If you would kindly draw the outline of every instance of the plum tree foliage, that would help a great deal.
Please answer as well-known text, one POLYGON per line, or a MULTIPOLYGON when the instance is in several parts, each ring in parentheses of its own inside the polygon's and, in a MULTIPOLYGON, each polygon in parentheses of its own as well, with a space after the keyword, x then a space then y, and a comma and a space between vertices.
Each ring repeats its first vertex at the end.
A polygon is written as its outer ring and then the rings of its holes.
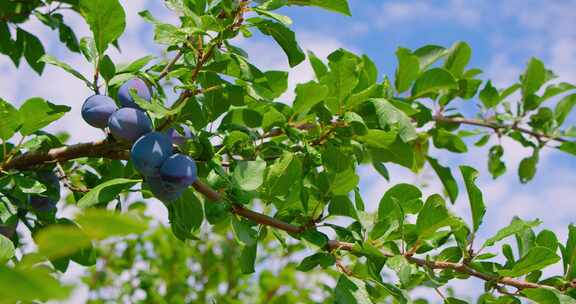
POLYGON ((124 8, 119 0, 9 0, 0 2, 0 51, 18 67, 22 57, 40 75, 47 63, 69 72, 95 93, 85 101, 80 114, 38 96, 22 102, 0 100, 0 303, 58 300, 68 299, 74 286, 59 280, 72 262, 87 267, 82 281, 89 289, 91 303, 403 303, 428 301, 412 296, 414 288, 427 288, 438 293, 441 302, 518 303, 526 299, 540 303, 576 303, 576 226, 568 226, 567 240, 558 239, 556 232, 537 229, 540 220, 511 217, 511 223, 483 242, 478 238, 486 211, 482 190, 477 186, 478 170, 466 165, 451 168, 439 153, 467 153, 470 147, 490 145, 486 166, 494 179, 506 173, 505 148, 492 139, 509 138, 534 152, 519 162, 519 180, 525 184, 535 176, 541 149, 554 149, 576 155, 576 133, 568 118, 576 102, 575 85, 554 80, 557 76, 538 59, 531 59, 515 84, 501 89, 480 78, 482 71, 468 66, 473 50, 464 41, 445 47, 431 44, 414 50, 399 47, 396 52, 397 68, 393 77, 383 76, 369 57, 338 48, 325 59, 300 49, 289 18, 277 12, 282 7, 309 6, 350 16, 347 0, 165 0, 180 22, 168 24, 154 18, 154 12, 142 11, 139 15, 154 26, 154 41, 165 48, 166 57, 149 55, 126 64, 115 63, 107 54, 111 44, 117 47, 126 25, 124 8), (445 191, 425 197, 418 184, 388 184, 375 212, 368 211, 360 189, 359 166, 371 166, 388 181, 390 163, 418 174, 429 164, 445 191), (237 36, 249 39, 257 32, 275 41, 291 67, 310 63, 316 79, 295 86, 295 100, 287 100, 288 71, 263 71, 250 62, 248 54, 235 44, 237 36), (40 40, 20 25, 33 17, 55 30, 69 51, 82 53, 95 75, 85 75, 45 52, 40 40), (81 115, 89 125, 107 131, 102 141, 69 144, 65 133, 51 134, 43 129, 65 115, 81 115), (78 39, 64 21, 64 9, 81 15, 94 35, 78 39), (452 281, 474 279, 480 297, 475 299, 449 291, 452 281), (145 210, 149 206, 167 208, 170 228, 152 224, 145 210), (470 222, 451 212, 459 196, 458 204, 469 204, 470 222), (62 216, 63 207, 78 209, 73 219, 62 216), (60 185, 64 185, 66 196, 60 198, 60 185))

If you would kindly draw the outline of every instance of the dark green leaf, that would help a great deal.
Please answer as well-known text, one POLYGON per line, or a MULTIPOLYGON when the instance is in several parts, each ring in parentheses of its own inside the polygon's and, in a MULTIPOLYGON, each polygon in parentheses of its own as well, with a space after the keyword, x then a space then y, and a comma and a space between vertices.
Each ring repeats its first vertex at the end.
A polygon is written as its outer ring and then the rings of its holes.
POLYGON ((43 128, 56 120, 60 119, 65 113, 70 111, 71 108, 67 106, 53 104, 39 97, 35 97, 27 100, 19 109, 19 113, 22 120, 22 126, 19 132, 23 135, 29 135, 43 128))
POLYGON ((411 94, 413 99, 418 98, 431 93, 436 94, 452 89, 458 89, 458 84, 452 74, 446 70, 441 68, 433 68, 423 73, 416 81, 416 82, 412 88, 411 94))
POLYGON ((77 204, 79 208, 85 208, 102 203, 107 203, 115 198, 119 194, 123 191, 127 190, 133 186, 142 181, 137 179, 116 178, 102 183, 92 189, 79 200, 77 204))
POLYGON ((475 183, 478 176, 478 172, 474 168, 467 166, 460 166, 460 170, 464 179, 465 184, 467 189, 469 201, 471 206, 474 232, 477 231, 483 220, 486 210, 484 202, 482 193, 475 183))
POLYGON ((542 269, 559 261, 560 261, 560 257, 556 255, 553 251, 545 247, 537 246, 530 249, 527 254, 520 259, 511 269, 499 270, 498 273, 503 276, 516 277, 524 275, 529 273, 533 271, 542 269))
POLYGON ((273 37, 275 41, 279 44, 284 51, 288 58, 289 63, 290 67, 294 67, 300 63, 305 59, 305 55, 297 43, 296 38, 294 32, 289 29, 284 25, 280 23, 269 20, 259 19, 255 24, 260 31, 264 34, 273 37))
POLYGON ((348 4, 348 0, 288 0, 288 4, 291 5, 310 6, 314 6, 322 8, 331 11, 343 14, 349 16, 351 15, 350 9, 348 4))
POLYGON ((81 13, 86 20, 93 34, 96 48, 100 55, 104 54, 109 44, 117 40, 122 34, 126 26, 125 19, 125 12, 118 0, 80 0, 81 13))
POLYGON ((522 78, 522 94, 525 99, 530 95, 536 93, 545 82, 546 80, 546 70, 544 64, 539 60, 533 57, 528 64, 522 78))
POLYGON ((41 61, 58 67, 62 69, 71 74, 77 78, 81 80, 90 88, 92 88, 92 83, 87 79, 79 72, 66 63, 60 61, 54 57, 49 55, 45 55, 39 60, 41 61))
POLYGON ((3 123, 0 123, 0 138, 2 141, 6 141, 12 137, 16 132, 19 128, 22 123, 22 120, 19 112, 13 105, 1 98, 0 99, 0 121, 3 123))
POLYGON ((428 156, 427 159, 428 161, 436 173, 439 177, 443 185, 445 190, 449 197, 452 204, 455 203, 458 196, 458 192, 459 192, 457 183, 453 176, 449 167, 445 167, 439 164, 437 160, 428 156))
POLYGON ((263 177, 266 167, 266 161, 259 159, 255 161, 238 161, 234 171, 233 175, 236 181, 241 188, 246 191, 252 191, 258 189, 262 185, 263 181, 263 177))
POLYGON ((525 229, 535 227, 541 224, 541 220, 525 221, 518 218, 514 218, 511 223, 507 226, 499 230, 496 235, 486 240, 482 246, 483 247, 488 247, 493 246, 497 242, 507 237, 518 233, 525 229))
POLYGON ((396 56, 398 60, 398 66, 396 70, 395 79, 395 86, 398 93, 402 93, 409 89, 413 81, 417 79, 420 71, 419 58, 411 53, 410 50, 403 48, 399 48, 396 52, 396 56))

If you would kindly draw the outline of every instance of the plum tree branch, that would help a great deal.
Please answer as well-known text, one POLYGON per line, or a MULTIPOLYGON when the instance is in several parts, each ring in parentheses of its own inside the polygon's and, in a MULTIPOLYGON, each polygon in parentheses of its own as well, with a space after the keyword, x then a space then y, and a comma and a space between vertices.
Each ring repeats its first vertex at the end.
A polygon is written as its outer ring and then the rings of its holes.
POLYGON ((567 139, 560 137, 556 137, 524 128, 514 124, 509 125, 501 124, 484 120, 477 119, 473 119, 458 117, 448 117, 440 115, 436 115, 432 118, 437 122, 452 123, 456 123, 477 126, 492 129, 496 131, 500 130, 511 129, 523 133, 527 134, 539 140, 546 139, 556 141, 562 143, 571 141, 567 139))
MULTIPOLYGON (((486 281, 493 281, 505 285, 514 287, 520 290, 531 288, 555 288, 553 287, 539 284, 522 280, 509 277, 500 277, 480 272, 462 263, 458 263, 439 261, 426 260, 406 254, 404 256, 408 262, 422 267, 426 267, 434 269, 450 269, 462 274, 466 274, 480 279, 486 281)), ((358 251, 353 243, 342 242, 335 240, 329 240, 327 247, 328 251, 341 250, 354 252, 358 251)), ((386 252, 382 252, 383 255, 387 257, 394 257, 394 254, 386 252)))
MULTIPOLYGON (((100 141, 88 143, 84 143, 52 149, 48 151, 30 152, 16 156, 9 162, 5 164, 4 169, 27 169, 39 165, 65 161, 83 157, 103 157, 117 159, 128 159, 127 147, 107 139, 100 141)), ((405 258, 411 263, 423 267, 428 267, 434 269, 449 269, 487 281, 492 281, 519 289, 534 288, 554 288, 548 286, 508 277, 500 277, 478 271, 465 264, 439 261, 432 261, 414 257, 409 254, 404 254, 405 258)), ((255 211, 250 210, 237 203, 232 202, 231 212, 259 224, 272 227, 293 234, 298 234, 311 227, 297 226, 255 211)), ((196 190, 204 195, 207 200, 214 202, 222 201, 226 199, 222 194, 197 180, 193 185, 196 190)), ((330 251, 337 250, 343 250, 352 252, 356 251, 354 244, 331 240, 326 249, 330 251)), ((384 255, 390 257, 395 256, 390 253, 383 252, 384 255)))

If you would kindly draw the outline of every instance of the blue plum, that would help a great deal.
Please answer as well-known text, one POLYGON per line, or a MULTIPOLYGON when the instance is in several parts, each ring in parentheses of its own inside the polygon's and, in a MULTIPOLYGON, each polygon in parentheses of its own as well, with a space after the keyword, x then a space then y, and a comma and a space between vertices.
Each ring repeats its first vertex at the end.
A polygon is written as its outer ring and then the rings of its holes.
POLYGON ((166 181, 162 177, 158 176, 151 176, 146 179, 147 184, 148 184, 151 191, 157 199, 165 203, 169 203, 179 198, 186 189, 186 187, 166 181))
POLYGON ((185 155, 177 153, 171 156, 165 161, 160 169, 160 174, 163 180, 182 187, 187 187, 191 185, 197 178, 197 169, 195 161, 189 157, 185 155))
POLYGON ((131 152, 131 158, 137 170, 145 176, 159 175, 159 170, 163 162, 173 154, 172 142, 168 136, 162 133, 156 132, 151 132, 139 138, 132 147, 131 152))
POLYGON ((135 141, 143 135, 152 131, 152 122, 145 112, 132 108, 122 108, 112 114, 109 120, 108 125, 110 131, 115 138, 119 140, 129 141, 131 142, 135 141))
POLYGON ((179 131, 174 128, 171 128, 167 130, 167 134, 171 139, 173 144, 178 145, 176 146, 181 146, 185 144, 187 140, 192 139, 194 136, 191 131, 189 127, 186 125, 182 124, 181 126, 184 134, 180 133, 179 131))
POLYGON ((128 107, 132 108, 141 109, 134 101, 130 93, 131 90, 135 90, 138 96, 145 100, 150 101, 151 99, 151 91, 148 85, 142 79, 134 78, 127 81, 120 86, 118 93, 118 99, 122 107, 128 107))
POLYGON ((106 127, 110 116, 118 109, 113 99, 107 96, 101 95, 93 95, 85 100, 81 110, 81 114, 84 120, 90 125, 94 127, 102 129, 106 127))
POLYGON ((34 211, 38 212, 42 212, 45 213, 55 211, 57 202, 52 201, 51 199, 45 196, 37 195, 30 195, 28 198, 28 202, 34 211))
POLYGON ((45 185, 47 189, 46 192, 43 192, 42 195, 48 197, 52 201, 56 202, 60 200, 60 193, 61 189, 60 184, 60 180, 56 174, 52 171, 46 171, 38 171, 35 173, 36 179, 45 185))

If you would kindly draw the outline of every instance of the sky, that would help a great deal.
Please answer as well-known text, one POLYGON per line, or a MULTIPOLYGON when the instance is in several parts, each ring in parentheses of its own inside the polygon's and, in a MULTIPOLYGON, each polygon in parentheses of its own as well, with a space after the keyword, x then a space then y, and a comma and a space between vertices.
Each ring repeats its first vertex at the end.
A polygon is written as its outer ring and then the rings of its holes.
MULTIPOLYGON (((340 47, 362 54, 367 54, 378 66, 381 78, 385 75, 393 77, 396 64, 395 51, 398 47, 416 48, 429 44, 449 46, 456 41, 466 41, 474 49, 470 66, 483 69, 482 79, 491 79, 499 89, 516 81, 530 57, 538 57, 560 76, 560 80, 576 83, 576 0, 509 0, 505 1, 491 0, 385 0, 353 0, 351 4, 352 18, 312 8, 290 7, 279 10, 294 20, 293 29, 302 48, 314 51, 321 59, 340 47)), ((553 230, 564 240, 567 235, 567 224, 576 221, 576 214, 573 206, 576 202, 576 158, 561 152, 548 149, 542 152, 537 174, 533 181, 525 185, 519 183, 516 171, 519 161, 532 152, 509 140, 503 140, 508 173, 493 181, 486 169, 488 148, 470 147, 470 152, 464 155, 435 150, 431 154, 443 163, 450 165, 456 178, 462 180, 456 166, 470 165, 480 170, 479 186, 483 190, 487 213, 478 238, 485 239, 507 224, 515 214, 524 219, 542 219, 544 223, 541 228, 553 230)), ((83 101, 91 92, 79 81, 56 68, 48 66, 40 78, 24 63, 19 70, 5 57, 0 57, 0 97, 18 104, 33 96, 42 96, 54 103, 70 105, 73 111, 65 115, 63 120, 48 127, 53 131, 64 130, 72 134, 72 142, 100 139, 103 133, 82 123, 79 113, 83 101)), ((127 12, 127 29, 120 41, 122 53, 113 50, 109 53, 116 63, 128 62, 151 53, 163 57, 162 49, 153 44, 151 25, 144 23, 137 13, 147 8, 161 20, 176 23, 175 17, 157 0, 123 0, 122 4, 127 12)), ((441 192, 441 185, 429 167, 417 176, 405 169, 390 165, 391 181, 387 182, 369 167, 359 169, 362 181, 360 186, 369 210, 375 210, 382 195, 392 185, 403 182, 416 182, 428 184, 424 191, 428 194, 441 192)), ((235 42, 249 52, 251 60, 260 68, 288 70, 287 60, 281 50, 269 38, 257 35, 252 40, 239 39, 235 42)), ((80 55, 70 53, 57 42, 57 33, 48 30, 38 22, 33 21, 22 26, 40 37, 48 53, 70 64, 85 74, 90 76, 91 68, 80 55)), ((290 91, 299 83, 313 79, 313 73, 308 63, 304 62, 290 72, 290 91)), ((464 187, 460 185, 459 199, 451 209, 470 223, 470 210, 464 187)), ((82 19, 66 13, 65 19, 81 37, 88 35, 88 30, 82 19)), ((458 294, 470 295, 470 291, 481 286, 479 280, 456 284, 455 288, 458 294)), ((289 92, 281 97, 289 103, 295 94, 289 92)))

